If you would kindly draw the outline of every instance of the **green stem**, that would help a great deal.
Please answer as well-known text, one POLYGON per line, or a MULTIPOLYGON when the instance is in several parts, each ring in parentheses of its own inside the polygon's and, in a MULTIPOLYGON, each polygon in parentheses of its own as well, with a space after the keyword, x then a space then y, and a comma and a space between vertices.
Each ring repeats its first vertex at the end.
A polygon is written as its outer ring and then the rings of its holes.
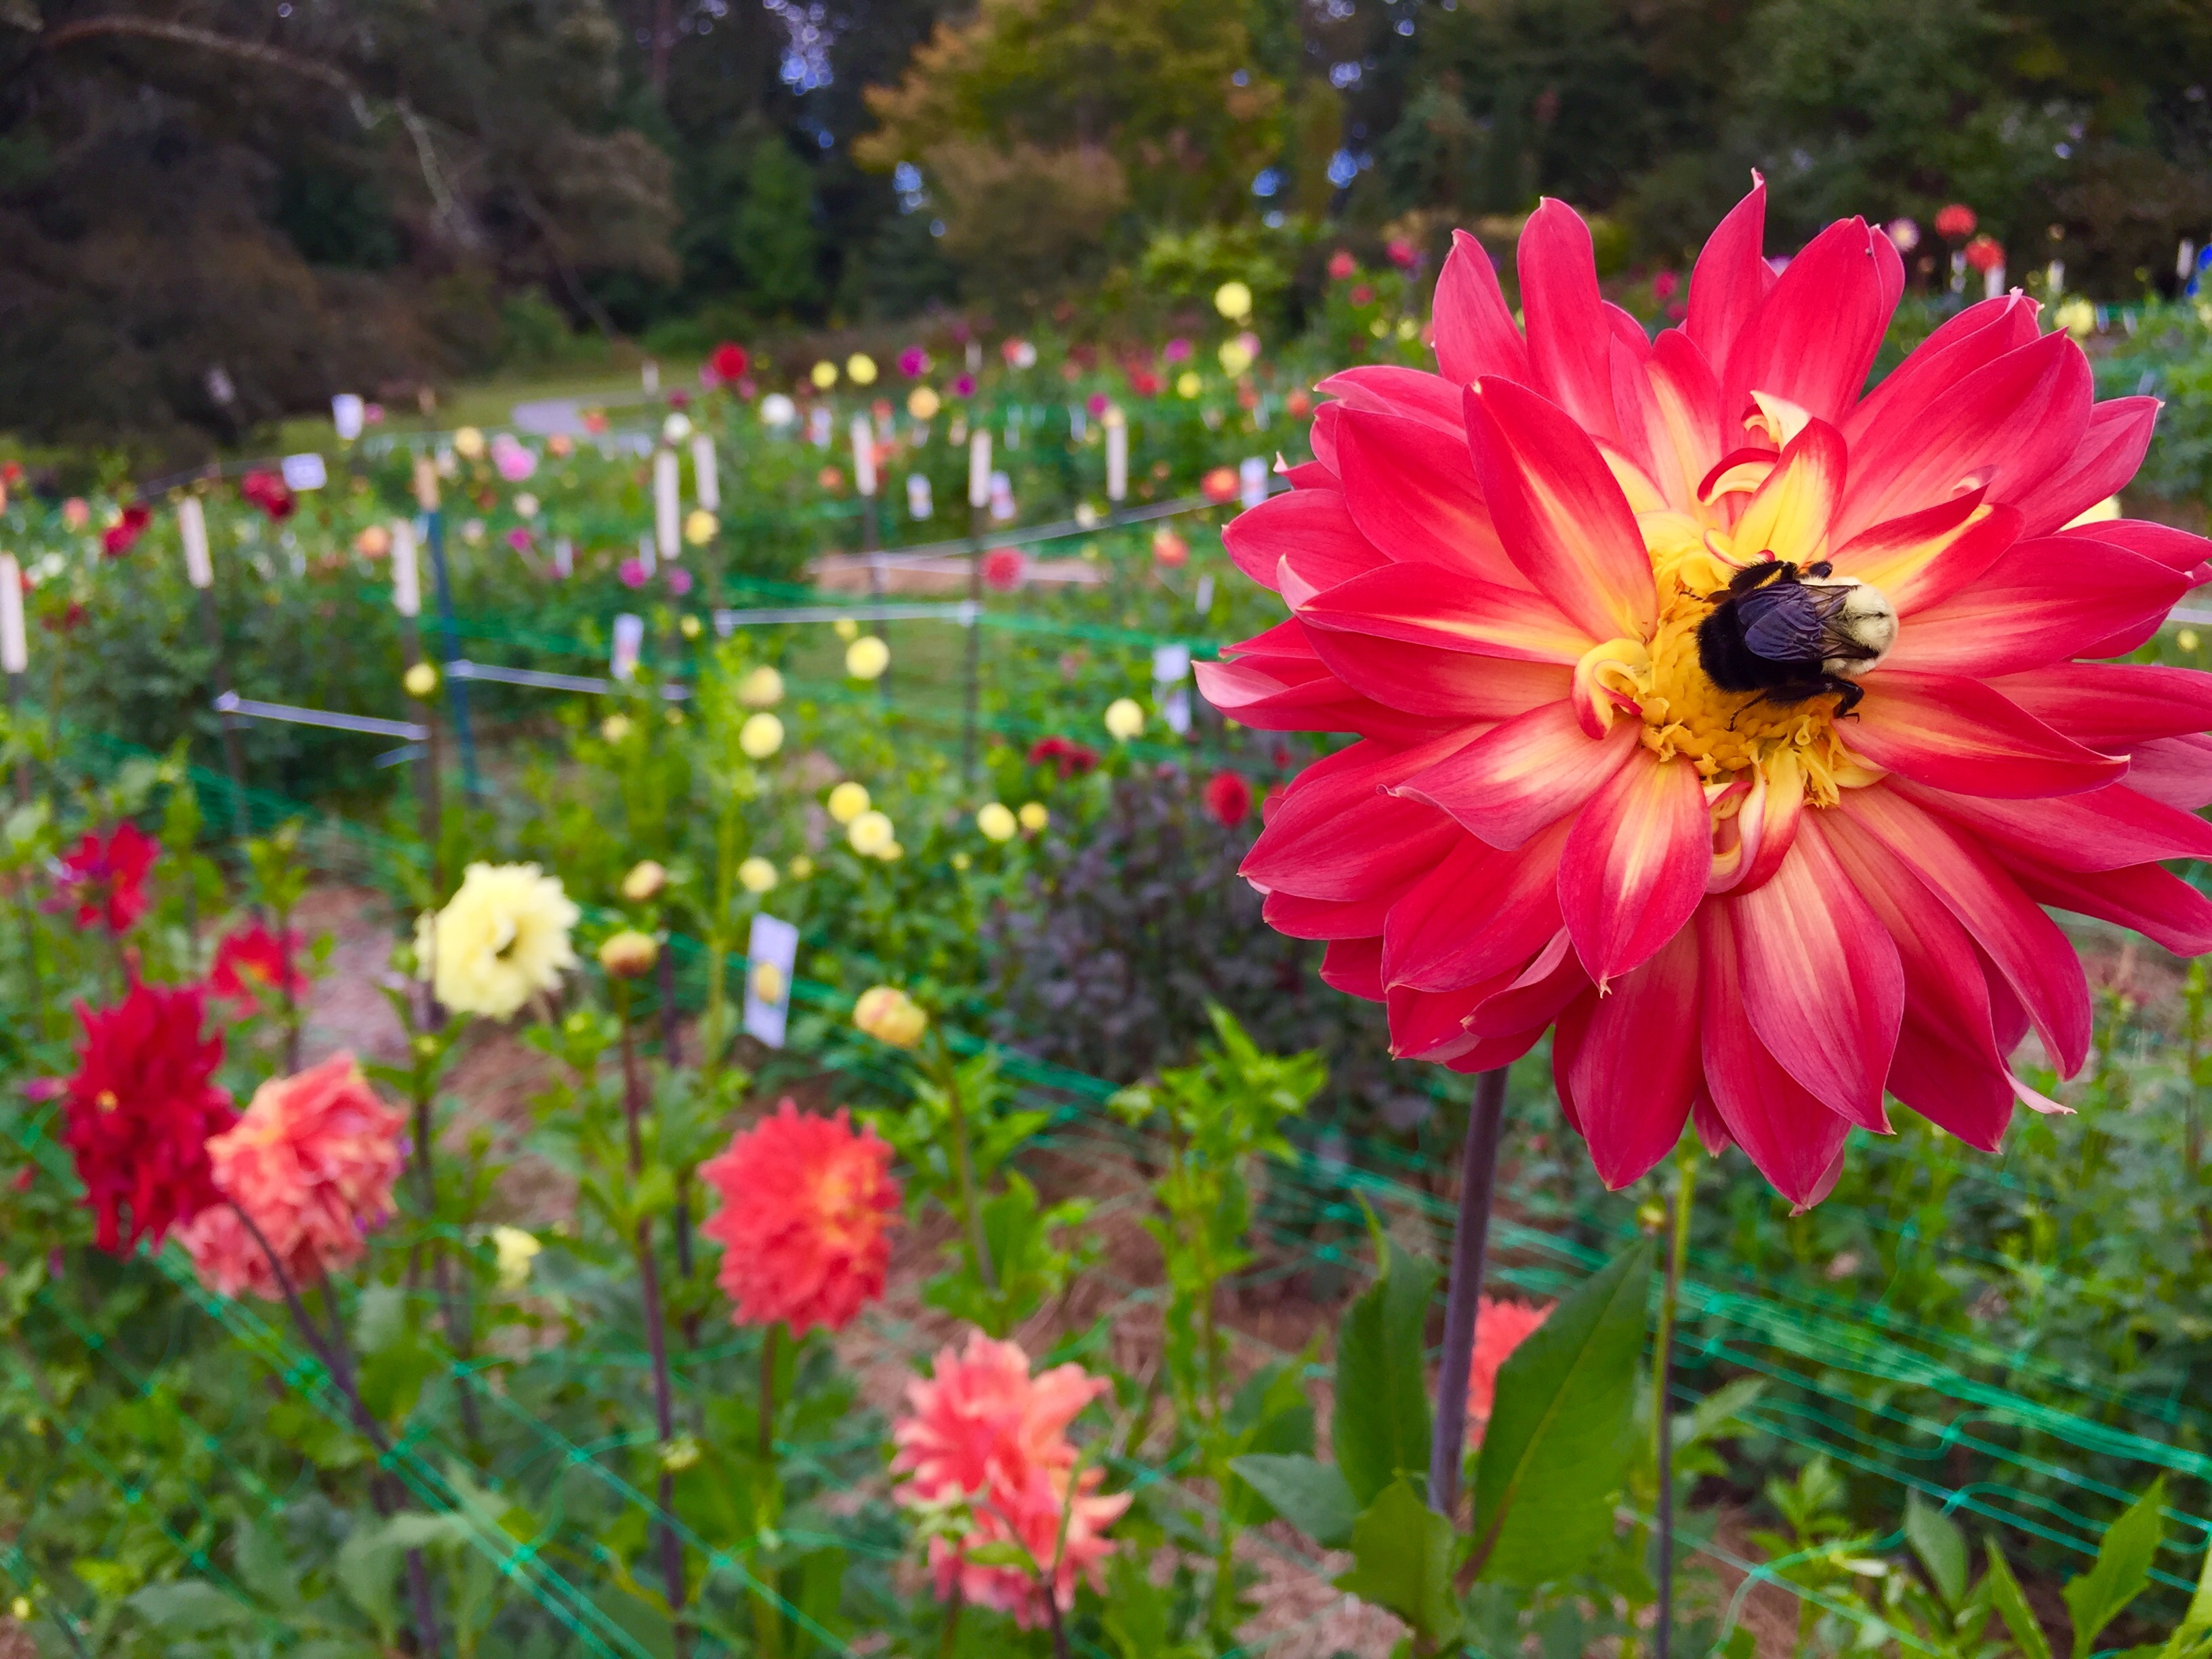
POLYGON ((939 1659, 951 1659, 956 1650, 960 1620, 964 1603, 958 1579, 956 1575, 952 1593, 940 1632, 938 1647, 939 1659))
POLYGON ((1678 1174, 1660 1310, 1653 1375, 1653 1432, 1657 1483, 1655 1524, 1656 1554, 1657 1601, 1653 1638, 1655 1659, 1671 1659, 1674 1575, 1674 1484, 1671 1394, 1672 1342, 1678 1316, 1680 1285, 1686 1264, 1690 1223, 1701 1150, 1693 1135, 1686 1139, 1677 1159, 1678 1174))
POLYGON ((987 1290, 995 1291, 998 1285, 975 1192, 975 1185, 963 1104, 954 1058, 940 1036, 933 1033, 941 1064, 940 1080, 946 1094, 952 1132, 955 1172, 961 1221, 977 1273, 987 1290))
POLYGON ((720 1062, 726 1042, 725 1024, 727 1018, 726 958, 730 949, 729 917, 732 897, 740 818, 734 790, 726 794, 718 829, 715 888, 709 936, 707 1003, 702 1030, 702 1049, 699 1062, 702 1080, 711 1080, 720 1062))

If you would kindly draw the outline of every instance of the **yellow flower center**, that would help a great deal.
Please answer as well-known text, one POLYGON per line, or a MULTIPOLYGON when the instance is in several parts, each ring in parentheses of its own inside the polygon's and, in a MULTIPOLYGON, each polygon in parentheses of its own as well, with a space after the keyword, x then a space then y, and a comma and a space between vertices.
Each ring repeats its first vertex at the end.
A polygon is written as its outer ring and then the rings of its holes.
POLYGON ((1757 771, 1776 784, 1789 770, 1774 763, 1792 758, 1808 805, 1834 805, 1842 789, 1871 783, 1882 775, 1850 754, 1834 716, 1839 696, 1827 693, 1804 701, 1777 702, 1760 691, 1723 691, 1708 675, 1700 659, 1698 633, 1738 568, 1727 558, 1727 534, 1669 514, 1646 515, 1644 527, 1661 601, 1657 626, 1649 640, 1617 639, 1595 647, 1577 668, 1577 685, 1625 716, 1631 703, 1642 720, 1641 743, 1661 760, 1685 757, 1696 768, 1715 800, 1737 777, 1757 771))

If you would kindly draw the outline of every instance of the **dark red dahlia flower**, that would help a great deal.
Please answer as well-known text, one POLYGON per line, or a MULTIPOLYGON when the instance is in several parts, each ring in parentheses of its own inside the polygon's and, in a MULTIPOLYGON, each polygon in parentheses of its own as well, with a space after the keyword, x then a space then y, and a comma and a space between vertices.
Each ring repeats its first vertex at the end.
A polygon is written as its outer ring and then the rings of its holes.
POLYGON ((125 1255, 142 1239, 157 1248, 169 1231, 220 1199, 213 1180, 205 1142, 236 1121, 229 1095, 211 1080, 224 1052, 221 1034, 202 1036, 207 1005, 200 988, 155 988, 138 981, 114 1007, 95 1011, 80 1002, 76 1012, 85 1030, 77 1070, 64 1085, 63 1142, 70 1148, 97 1222, 95 1241, 100 1249, 125 1255))
POLYGON ((149 903, 144 880, 159 854, 159 844, 127 819, 121 822, 104 838, 88 831, 59 861, 61 890, 53 908, 76 908, 76 922, 81 928, 100 923, 118 936, 128 931, 145 914, 149 903))

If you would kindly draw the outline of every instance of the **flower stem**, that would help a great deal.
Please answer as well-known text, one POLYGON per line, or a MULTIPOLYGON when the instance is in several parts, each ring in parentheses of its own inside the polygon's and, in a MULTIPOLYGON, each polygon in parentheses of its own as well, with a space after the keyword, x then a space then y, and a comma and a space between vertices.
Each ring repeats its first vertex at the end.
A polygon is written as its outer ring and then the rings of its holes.
POLYGON ((940 1036, 935 1038, 941 1063, 941 1080, 946 1094, 952 1132, 955 1172, 961 1219, 978 1274, 986 1289, 995 1291, 998 1285, 975 1194, 975 1186, 965 1114, 955 1060, 940 1036))
POLYGON ((958 1580, 956 1576, 951 1596, 947 1607, 938 1644, 939 1659, 951 1659, 957 1649, 957 1635, 964 1601, 958 1580))
POLYGON ((1430 1506, 1456 1522, 1467 1421, 1467 1401, 1495 1182, 1509 1067, 1500 1067, 1478 1075, 1462 1158, 1460 1198, 1455 1231, 1429 1475, 1430 1506))
POLYGON ((1678 1176, 1664 1273, 1655 1355, 1653 1415, 1657 1485, 1655 1518, 1657 1595, 1654 1636, 1654 1659, 1670 1659, 1674 1577, 1674 1505, 1673 1432, 1671 1402, 1672 1344, 1678 1311, 1680 1284, 1686 1261, 1690 1223, 1700 1152, 1694 1137, 1688 1139, 1678 1158, 1678 1176))
MULTIPOLYGON (((650 1216, 641 1216, 636 1222, 635 1238, 643 1316, 652 1368, 657 1434, 664 1454, 673 1437, 672 1389, 665 1343, 665 1316, 653 1252, 650 1216)), ((633 1178, 641 1176, 643 1164, 641 1122, 644 1104, 644 1085, 638 1065, 629 994, 626 981, 617 979, 614 989, 620 1030, 623 1091, 629 1171, 633 1178)), ((682 1549, 673 1521, 673 1474, 664 1460, 657 1489, 660 1511, 659 1553, 672 1620, 679 1614, 686 1601, 682 1549)))
POLYGON ((770 1324, 763 1334, 761 1354, 757 1435, 757 1455, 764 1468, 771 1466, 774 1458, 775 1384, 780 1324, 770 1324))

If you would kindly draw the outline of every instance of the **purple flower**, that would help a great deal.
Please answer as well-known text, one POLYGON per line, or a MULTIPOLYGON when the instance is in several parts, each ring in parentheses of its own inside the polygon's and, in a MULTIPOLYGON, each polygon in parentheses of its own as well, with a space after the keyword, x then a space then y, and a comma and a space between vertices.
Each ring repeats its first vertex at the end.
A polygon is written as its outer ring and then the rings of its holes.
POLYGON ((665 580, 668 589, 672 596, 680 598, 688 593, 694 583, 690 572, 680 566, 670 565, 665 569, 665 580))

